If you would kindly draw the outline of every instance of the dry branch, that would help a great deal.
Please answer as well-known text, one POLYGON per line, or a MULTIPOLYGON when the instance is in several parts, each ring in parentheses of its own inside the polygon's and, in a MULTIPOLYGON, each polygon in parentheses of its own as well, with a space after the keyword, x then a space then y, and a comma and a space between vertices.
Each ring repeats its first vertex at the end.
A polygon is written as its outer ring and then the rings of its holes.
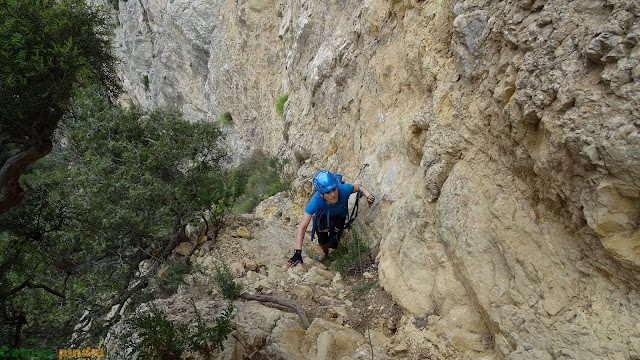
POLYGON ((254 300, 264 302, 270 302, 278 304, 295 310, 300 318, 303 322, 305 326, 309 326, 309 322, 301 305, 294 301, 287 299, 264 295, 258 295, 243 293, 240 297, 247 300, 254 300))
POLYGON ((51 152, 52 146, 51 141, 37 144, 10 157, 0 168, 0 215, 13 206, 18 204, 22 199, 24 192, 19 183, 19 179, 26 167, 51 152))

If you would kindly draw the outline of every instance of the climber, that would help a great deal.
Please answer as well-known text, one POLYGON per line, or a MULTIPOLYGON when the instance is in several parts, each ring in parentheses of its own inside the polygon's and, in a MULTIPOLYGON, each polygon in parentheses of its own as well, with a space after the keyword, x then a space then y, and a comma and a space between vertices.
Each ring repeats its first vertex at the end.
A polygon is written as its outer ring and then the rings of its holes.
POLYGON ((373 205, 376 197, 360 184, 346 184, 342 182, 340 175, 323 170, 316 173, 313 178, 313 185, 316 192, 306 206, 296 234, 296 243, 293 256, 287 261, 287 268, 294 267, 299 263, 303 263, 301 252, 304 235, 313 215, 313 223, 311 238, 313 242, 314 232, 318 237, 318 243, 323 252, 314 259, 321 261, 328 254, 329 250, 337 248, 348 215, 348 199, 351 194, 361 192, 367 199, 369 206, 373 205))

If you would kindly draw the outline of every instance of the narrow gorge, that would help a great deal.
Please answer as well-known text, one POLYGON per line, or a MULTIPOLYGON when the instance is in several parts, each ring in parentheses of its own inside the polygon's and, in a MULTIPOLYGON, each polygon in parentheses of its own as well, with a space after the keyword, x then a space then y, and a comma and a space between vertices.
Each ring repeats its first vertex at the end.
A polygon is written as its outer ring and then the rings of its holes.
MULTIPOLYGON (((234 272, 251 292, 268 292, 300 301, 317 319, 306 331, 295 322, 295 314, 249 302, 240 303, 234 325, 239 333, 228 341, 222 358, 344 359, 387 359, 640 359, 640 22, 640 4, 634 0, 330 0, 120 0, 114 42, 128 100, 148 109, 175 107, 193 121, 217 121, 228 111, 233 120, 224 127, 228 145, 238 162, 257 150, 288 160, 288 170, 294 181, 291 189, 263 202, 255 213, 229 222, 249 229, 250 237, 237 236, 230 227, 219 243, 231 257, 234 272), (288 270, 283 266, 293 250, 295 229, 312 189, 310 178, 320 169, 335 171, 373 191, 378 200, 372 208, 362 207, 357 221, 376 257, 369 274, 382 287, 374 293, 384 301, 371 307, 374 349, 369 349, 364 312, 344 281, 306 256, 305 266, 288 270), (275 108, 279 97, 289 95, 281 116, 275 108)), ((190 306, 179 296, 159 301, 177 318, 190 306)), ((214 314, 217 308, 205 300, 207 294, 194 292, 199 307, 214 314)), ((213 255, 201 253, 193 257, 206 268, 211 265, 213 255)), ((307 238, 304 251, 314 251, 307 238)))

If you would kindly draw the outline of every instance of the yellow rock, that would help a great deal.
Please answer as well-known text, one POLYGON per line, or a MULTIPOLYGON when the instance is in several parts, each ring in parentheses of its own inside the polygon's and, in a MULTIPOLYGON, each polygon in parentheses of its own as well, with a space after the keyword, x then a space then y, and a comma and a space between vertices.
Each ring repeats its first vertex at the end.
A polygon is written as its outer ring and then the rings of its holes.
POLYGON ((161 268, 159 270, 157 274, 158 277, 164 277, 168 275, 168 271, 169 267, 165 265, 161 268))
POLYGON ((597 191, 598 207, 595 216, 595 229, 604 247, 618 259, 636 266, 640 266, 640 230, 638 230, 637 218, 640 213, 640 207, 637 200, 637 195, 624 187, 624 184, 619 184, 614 181, 609 180, 605 180, 598 187, 597 191))
POLYGON ((252 238, 248 230, 244 227, 240 227, 237 231, 237 236, 240 237, 248 239, 252 238))
POLYGON ((175 252, 178 254, 185 256, 189 255, 190 252, 192 247, 193 247, 193 244, 189 242, 185 242, 181 243, 176 247, 175 252))

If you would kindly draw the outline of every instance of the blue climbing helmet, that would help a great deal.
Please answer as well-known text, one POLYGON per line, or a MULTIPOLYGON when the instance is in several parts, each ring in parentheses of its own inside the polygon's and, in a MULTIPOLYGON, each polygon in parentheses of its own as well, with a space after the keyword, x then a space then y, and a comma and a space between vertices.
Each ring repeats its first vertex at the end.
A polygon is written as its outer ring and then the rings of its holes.
POLYGON ((332 173, 325 170, 321 170, 314 175, 313 179, 313 183, 314 189, 320 193, 325 193, 330 191, 337 186, 337 181, 336 177, 332 173))

